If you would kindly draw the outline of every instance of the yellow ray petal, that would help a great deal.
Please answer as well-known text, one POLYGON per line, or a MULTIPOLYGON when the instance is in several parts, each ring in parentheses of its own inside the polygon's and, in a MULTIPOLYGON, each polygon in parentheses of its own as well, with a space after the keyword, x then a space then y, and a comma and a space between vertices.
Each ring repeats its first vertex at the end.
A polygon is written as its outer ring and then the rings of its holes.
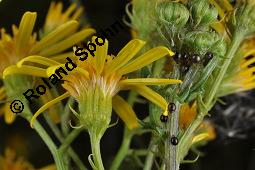
POLYGON ((238 74, 240 75, 238 76, 243 76, 252 75, 253 73, 254 71, 255 73, 255 67, 253 67, 251 68, 246 69, 238 74))
POLYGON ((137 39, 133 39, 135 40, 132 40, 119 52, 115 58, 107 68, 109 74, 125 65, 125 64, 135 56, 145 44, 145 42, 141 40, 137 39))
POLYGON ((95 33, 95 30, 90 28, 86 29, 85 29, 77 33, 76 33, 68 38, 56 44, 55 45, 48 48, 40 52, 39 55, 46 56, 53 55, 63 51, 69 48, 79 42, 83 40, 87 37, 95 33))
POLYGON ((166 109, 167 111, 167 105, 168 105, 165 99, 160 95, 159 94, 148 87, 146 86, 140 86, 136 85, 138 86, 133 85, 135 86, 130 86, 131 89, 135 90, 141 95, 147 99, 161 108, 165 111, 166 109))
POLYGON ((255 82, 250 83, 244 85, 245 90, 250 90, 254 88, 255 88, 255 82))
POLYGON ((77 6, 74 2, 73 4, 71 4, 68 8, 62 15, 63 18, 66 19, 70 16, 70 14, 74 11, 77 6))
POLYGON ((225 14, 224 11, 215 0, 210 0, 210 3, 214 5, 218 12, 220 17, 223 18, 224 18, 225 14))
POLYGON ((174 53, 165 47, 160 46, 152 49, 148 51, 147 52, 136 59, 130 62, 130 63, 123 67, 119 69, 119 74, 122 75, 132 72, 141 68, 167 55, 173 56, 174 54, 174 53))
POLYGON ((251 64, 255 63, 255 57, 252 58, 248 60, 244 60, 241 64, 240 67, 243 68, 245 68, 251 64))
POLYGON ((113 108, 118 115, 125 123, 129 129, 133 129, 138 127, 138 123, 136 115, 131 106, 121 97, 117 95, 115 96, 114 96, 112 101, 113 103, 113 108))
POLYGON ((73 34, 77 29, 79 25, 77 21, 70 21, 58 27, 53 31, 48 34, 41 40, 30 50, 30 54, 34 54, 37 53, 42 50, 46 48, 46 47, 50 47, 55 43, 61 40, 67 36, 73 34))
POLYGON ((5 95, 5 87, 3 85, 0 89, 0 96, 5 95))
POLYGON ((77 67, 75 71, 76 71, 82 74, 87 78, 89 78, 89 72, 82 68, 81 67, 77 67))
POLYGON ((49 56, 49 58, 58 62, 62 62, 60 63, 66 62, 66 58, 68 57, 72 60, 77 60, 77 57, 73 55, 75 53, 71 52, 65 52, 67 53, 58 54, 60 55, 49 56))
POLYGON ((191 144, 193 144, 201 141, 209 137, 209 134, 207 133, 201 133, 203 134, 196 135, 192 140, 191 144))
POLYGON ((53 105, 66 98, 70 96, 71 95, 67 92, 65 93, 49 102, 42 106, 33 116, 30 122, 30 125, 33 129, 33 124, 37 117, 43 112, 53 105))
POLYGON ((162 85, 175 84, 182 83, 182 81, 181 80, 171 79, 167 79, 151 78, 136 78, 134 79, 128 79, 122 80, 121 79, 120 84, 124 86, 127 85, 162 85))
POLYGON ((47 76, 49 76, 55 73, 56 70, 61 67, 64 68, 65 68, 65 64, 61 64, 53 66, 47 68, 46 71, 47 76))
MULTIPOLYGON (((103 72, 104 65, 108 50, 108 43, 107 39, 103 40, 106 42, 101 46, 97 45, 96 54, 95 52, 96 57, 95 57, 97 68, 96 66, 97 70, 97 73, 100 74, 101 74, 102 70, 103 72)), ((92 38, 95 39, 95 37, 92 38)), ((96 41, 94 40, 93 40, 94 42, 96 41)))
POLYGON ((248 48, 244 48, 243 51, 243 56, 244 58, 248 56, 253 55, 255 54, 255 48, 250 48, 252 47, 248 48))
POLYGON ((17 63, 17 67, 20 67, 18 68, 22 67, 23 63, 27 61, 30 62, 32 62, 40 64, 47 66, 52 66, 62 64, 55 61, 45 57, 39 56, 33 55, 35 56, 29 56, 21 60, 17 63))
POLYGON ((10 107, 10 103, 8 103, 10 102, 6 103, 4 107, 5 107, 4 112, 4 118, 6 123, 9 124, 13 123, 16 118, 16 114, 11 111, 10 107))
POLYGON ((55 164, 51 164, 53 165, 49 165, 45 167, 38 169, 41 170, 57 170, 55 164))
POLYGON ((71 18, 73 20, 77 20, 81 15, 84 9, 81 7, 79 9, 75 11, 75 12, 71 18))
POLYGON ((17 36, 17 45, 18 53, 21 54, 22 54, 22 51, 27 48, 28 43, 29 43, 34 26, 36 19, 37 14, 34 12, 26 12, 23 16, 20 23, 19 28, 19 30, 17 36))
POLYGON ((230 4, 229 0, 222 0, 224 7, 228 10, 226 11, 230 11, 233 10, 233 6, 230 4))
POLYGON ((47 78, 48 77, 46 73, 46 70, 41 68, 30 66, 25 66, 27 65, 20 67, 22 68, 19 68, 15 65, 14 65, 7 67, 3 72, 3 79, 7 76, 13 74, 21 74, 34 76, 45 77, 47 78))

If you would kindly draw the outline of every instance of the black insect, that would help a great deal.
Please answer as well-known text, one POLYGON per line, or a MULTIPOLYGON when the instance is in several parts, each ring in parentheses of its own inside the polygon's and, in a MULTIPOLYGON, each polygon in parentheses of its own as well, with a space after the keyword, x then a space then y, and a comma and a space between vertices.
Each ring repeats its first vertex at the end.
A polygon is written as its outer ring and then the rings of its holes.
POLYGON ((187 66, 183 65, 182 67, 181 65, 181 73, 182 73, 186 74, 189 70, 189 66, 187 66))
POLYGON ((201 57, 197 54, 193 54, 191 57, 191 62, 196 64, 200 63, 201 59, 201 57))
POLYGON ((211 52, 207 52, 205 55, 203 63, 204 66, 206 66, 210 61, 213 57, 213 54, 211 52))
POLYGON ((174 136, 172 136, 170 140, 171 144, 176 146, 178 143, 178 138, 174 136))
POLYGON ((168 111, 173 112, 176 110, 176 105, 173 103, 169 103, 168 106, 168 111))
POLYGON ((173 57, 174 61, 178 64, 180 64, 180 63, 182 59, 182 55, 183 54, 176 52, 174 56, 173 57))
POLYGON ((161 122, 163 122, 164 123, 168 121, 168 116, 166 116, 162 114, 160 117, 161 122))

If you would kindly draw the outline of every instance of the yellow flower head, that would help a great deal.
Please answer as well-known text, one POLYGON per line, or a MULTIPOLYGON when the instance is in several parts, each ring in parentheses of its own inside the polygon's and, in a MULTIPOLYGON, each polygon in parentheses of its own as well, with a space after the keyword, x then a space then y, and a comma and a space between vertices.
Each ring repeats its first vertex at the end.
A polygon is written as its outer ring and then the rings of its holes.
POLYGON ((79 20, 79 18, 81 15, 83 11, 83 8, 81 7, 77 8, 77 5, 74 3, 69 6, 67 10, 63 11, 63 3, 61 2, 55 3, 57 2, 51 2, 46 18, 46 20, 44 26, 44 33, 46 34, 51 31, 55 29, 61 25, 69 21, 74 20, 79 20))
MULTIPOLYGON (((197 130, 197 131, 194 135, 193 139, 192 140, 192 144, 197 143, 201 141, 207 141, 212 140, 216 138, 216 133, 212 123, 211 123, 207 121, 203 121, 197 130)), ((193 102, 192 106, 189 106, 189 104, 186 104, 182 105, 180 112, 179 124, 182 129, 187 129, 190 124, 195 118, 197 114, 197 104, 193 102)))
POLYGON ((250 90, 254 88, 255 88, 255 66, 254 68, 255 60, 255 47, 254 49, 255 43, 255 38, 251 38, 253 39, 246 40, 244 44, 242 46, 239 53, 237 53, 237 57, 239 57, 240 56, 241 57, 241 61, 237 58, 237 60, 232 66, 233 68, 231 72, 225 79, 223 82, 219 91, 219 95, 222 96, 234 93, 250 90))
POLYGON ((16 156, 15 152, 9 149, 6 149, 4 155, 5 156, 0 156, 0 169, 3 170, 34 170, 33 166, 29 163, 23 159, 19 157, 20 158, 16 158, 16 156))
MULTIPOLYGON (((99 38, 100 42, 104 44, 100 46, 98 44, 94 50, 94 58, 88 51, 86 57, 82 56, 79 60, 77 56, 74 60, 77 65, 68 75, 64 77, 65 82, 64 82, 63 86, 67 91, 66 93, 43 106, 35 114, 31 122, 31 125, 36 117, 45 110, 57 102, 71 95, 78 100, 79 105, 80 115, 73 110, 73 112, 80 118, 85 116, 84 120, 87 124, 90 118, 97 120, 104 116, 105 112, 111 112, 111 106, 130 129, 138 126, 136 115, 130 105, 128 105, 123 98, 116 94, 121 90, 126 90, 130 89, 135 90, 141 95, 157 105, 165 111, 164 114, 168 115, 167 108, 167 103, 165 99, 146 85, 163 85, 181 83, 181 80, 150 78, 139 78, 129 79, 122 76, 124 75, 137 70, 167 55, 172 56, 173 52, 164 47, 157 47, 150 50, 140 56, 135 58, 138 53, 145 44, 144 41, 137 39, 131 40, 116 56, 108 55, 108 41, 99 38)), ((64 65, 60 63, 54 64, 55 61, 38 56, 36 61, 34 56, 23 59, 18 64, 22 67, 26 67, 23 64, 24 61, 29 61, 41 63, 44 63, 49 66, 44 72, 50 75, 58 68, 64 65)), ((96 44, 96 37, 92 37, 92 43, 96 44)), ((31 68, 30 75, 37 74, 31 68)), ((77 47, 73 49, 77 51, 77 47)), ((77 52, 85 52, 81 50, 77 52)), ((90 126, 93 126, 94 121, 90 126)))
MULTIPOLYGON (((31 68, 37 69, 37 76, 42 76, 43 72, 35 67, 30 65, 26 66, 21 69, 14 65, 20 60, 28 56, 35 55, 42 55, 45 57, 52 57, 57 59, 63 56, 70 55, 70 52, 64 53, 63 52, 74 45, 95 32, 95 29, 85 29, 81 31, 77 32, 78 26, 79 25, 77 21, 69 21, 63 24, 51 32, 40 40, 36 40, 36 34, 32 33, 34 28, 35 23, 37 14, 34 12, 26 12, 22 17, 21 21, 18 28, 15 26, 12 27, 13 34, 12 36, 6 33, 4 29, 1 29, 0 50, 0 61, 1 59, 0 68, 0 74, 2 78, 4 70, 9 67, 6 71, 6 75, 10 73, 22 73, 24 74, 30 71, 31 68)), ((6 123, 14 122, 15 114, 11 112, 8 108, 10 104, 7 103, 5 109, 0 109, 4 111, 6 123)), ((0 90, 0 100, 7 100, 7 97, 5 93, 6 90, 3 86, 0 90)))
MULTIPOLYGON (((6 150, 5 148, 4 156, 0 155, 0 170, 35 170, 35 168, 27 161, 21 157, 17 157, 16 153, 12 150, 8 148, 6 150)), ((41 170, 56 170, 56 166, 54 164, 38 169, 41 170)))

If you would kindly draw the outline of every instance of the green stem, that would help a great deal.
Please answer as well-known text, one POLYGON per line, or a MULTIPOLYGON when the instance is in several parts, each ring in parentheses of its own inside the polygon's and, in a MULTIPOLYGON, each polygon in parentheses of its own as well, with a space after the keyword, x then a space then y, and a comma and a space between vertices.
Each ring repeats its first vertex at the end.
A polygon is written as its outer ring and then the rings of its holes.
POLYGON ((111 165, 110 170, 118 170, 122 162, 126 156, 128 154, 131 141, 133 134, 129 129, 125 126, 123 139, 122 142, 121 146, 118 152, 111 165))
POLYGON ((75 138, 79 135, 82 129, 74 129, 64 140, 64 138, 60 131, 57 127, 52 121, 49 115, 45 114, 44 115, 46 121, 55 135, 62 144, 60 148, 58 149, 61 155, 63 155, 64 151, 68 150, 67 151, 68 153, 79 168, 81 170, 85 170, 87 169, 82 162, 70 145, 75 138))
POLYGON ((80 134, 83 129, 81 128, 77 129, 75 129, 64 139, 66 140, 61 140, 62 142, 62 144, 59 149, 60 152, 63 153, 68 149, 75 138, 80 134))
POLYGON ((70 111, 69 104, 72 107, 74 103, 74 98, 72 97, 70 97, 67 102, 65 107, 64 108, 63 115, 62 113, 61 120, 61 129, 65 137, 66 135, 67 137, 67 133, 68 134, 70 129, 69 127, 68 120, 70 115, 70 111))
POLYGON ((213 99, 218 96, 215 95, 217 95, 217 91, 222 81, 231 62, 234 56, 234 55, 243 39, 243 35, 235 33, 234 32, 232 41, 223 63, 213 84, 208 91, 210 92, 206 95, 206 96, 204 101, 206 109, 206 111, 200 111, 197 116, 195 120, 190 124, 188 128, 183 135, 178 146, 179 160, 182 160, 186 154, 188 150, 188 144, 191 139, 193 135, 195 130, 196 130, 203 120, 204 116, 205 116, 212 105, 213 99))
POLYGON ((157 145, 152 144, 152 140, 151 139, 150 148, 149 146, 150 150, 147 156, 145 161, 145 165, 143 169, 144 170, 151 170, 151 169, 153 165, 153 163, 155 156, 154 152, 155 154, 157 147, 157 145))
POLYGON ((100 145, 100 139, 102 139, 94 134, 96 133, 89 133, 90 135, 91 146, 93 158, 93 161, 97 169, 98 170, 104 170, 104 168, 101 156, 100 145))
POLYGON ((230 64, 234 55, 238 48, 241 42, 242 42, 243 36, 242 36, 239 34, 235 33, 233 36, 232 42, 227 53, 224 61, 213 84, 209 90, 209 93, 206 95, 205 100, 205 105, 209 107, 210 107, 211 103, 216 96, 215 96, 220 85, 230 64))
MULTIPOLYGON (((58 170, 68 170, 68 169, 63 159, 58 151, 56 146, 54 142, 52 140, 48 134, 38 121, 35 121, 34 124, 34 128, 35 130, 42 139, 49 149, 51 153, 52 154, 58 170)), ((24 111, 23 111, 25 114, 20 113, 21 117, 25 118, 28 122, 31 120, 32 116, 31 110, 29 109, 29 105, 26 104, 26 101, 22 100, 20 101, 23 101, 24 107, 24 111)))

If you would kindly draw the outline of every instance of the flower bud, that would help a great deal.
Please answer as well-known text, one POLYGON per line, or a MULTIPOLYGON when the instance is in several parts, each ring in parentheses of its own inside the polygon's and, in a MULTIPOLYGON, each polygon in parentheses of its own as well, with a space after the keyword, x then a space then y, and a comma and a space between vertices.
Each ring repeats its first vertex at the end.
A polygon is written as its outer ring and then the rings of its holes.
POLYGON ((208 52, 209 51, 213 53, 214 55, 219 56, 224 56, 224 55, 226 52, 226 44, 224 40, 215 32, 207 32, 197 31, 194 31, 187 33, 185 39, 184 38, 185 46, 187 46, 188 50, 194 53, 197 53, 202 55, 208 52))
POLYGON ((208 25, 217 20, 218 12, 216 8, 210 6, 208 0, 190 0, 188 5, 190 8, 193 24, 196 26, 200 25, 200 26, 204 25, 202 26, 208 25))
POLYGON ((235 33, 241 34, 244 36, 248 36, 254 33, 255 33, 255 1, 253 0, 247 0, 247 2, 242 4, 242 5, 233 12, 230 21, 230 29, 233 35, 234 32, 235 33))
POLYGON ((177 30, 178 30, 184 27, 187 22, 189 18, 189 12, 187 8, 182 4, 175 2, 164 1, 164 2, 159 3, 156 8, 156 11, 158 15, 159 20, 165 24, 172 27, 177 28, 177 30))

